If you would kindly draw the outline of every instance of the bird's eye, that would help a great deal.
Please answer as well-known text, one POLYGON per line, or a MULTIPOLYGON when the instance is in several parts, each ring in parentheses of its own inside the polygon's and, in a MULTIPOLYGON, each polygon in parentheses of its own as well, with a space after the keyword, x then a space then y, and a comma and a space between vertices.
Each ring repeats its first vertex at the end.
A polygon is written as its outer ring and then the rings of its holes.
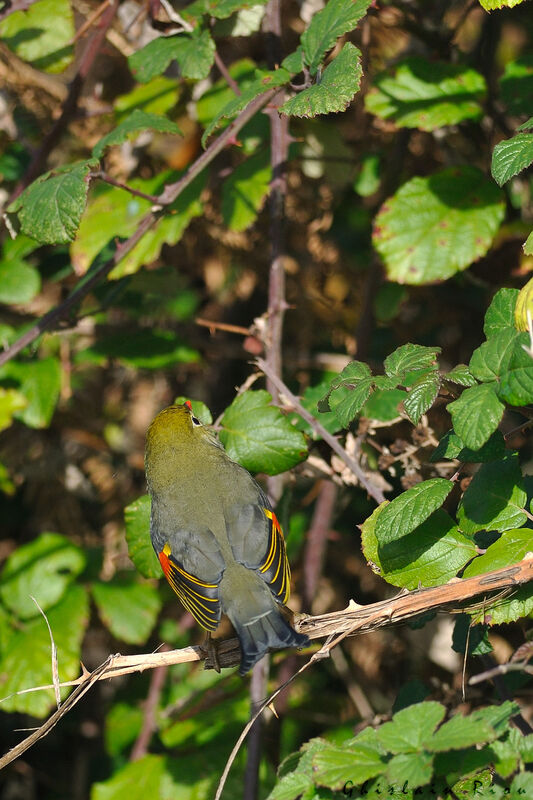
POLYGON ((201 423, 195 416, 191 416, 191 418, 193 425, 197 426, 201 425, 201 423))

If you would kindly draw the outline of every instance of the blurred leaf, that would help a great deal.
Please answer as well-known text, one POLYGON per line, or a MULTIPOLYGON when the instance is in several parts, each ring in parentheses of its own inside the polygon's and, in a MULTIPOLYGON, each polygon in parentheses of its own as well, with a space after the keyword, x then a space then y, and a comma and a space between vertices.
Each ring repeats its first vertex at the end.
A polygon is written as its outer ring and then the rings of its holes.
POLYGON ((452 417, 454 429, 466 446, 474 450, 479 450, 487 441, 496 429, 503 415, 504 406, 498 399, 491 385, 483 384, 467 388, 456 401, 448 404, 447 408, 452 417))
POLYGON ((27 405, 19 411, 15 412, 15 416, 26 425, 33 428, 44 428, 49 426, 59 398, 61 379, 61 368, 58 360, 54 358, 46 358, 39 361, 23 362, 11 361, 0 368, 0 382, 13 380, 18 383, 17 389, 26 399, 27 405))
POLYGON ((486 92, 485 80, 481 74, 462 65, 424 60, 420 57, 411 57, 395 65, 393 75, 383 74, 375 79, 375 86, 365 95, 365 106, 367 111, 383 119, 392 119, 399 127, 418 128, 425 131, 431 131, 447 125, 455 125, 465 120, 479 120, 482 115, 481 102, 486 92))
POLYGON ((121 144, 131 138, 138 135, 142 131, 151 130, 179 135, 183 135, 178 126, 166 117, 144 111, 136 108, 129 116, 119 123, 117 127, 109 133, 104 136, 93 148, 92 153, 95 158, 101 158, 108 147, 121 144))
POLYGON ((505 328, 514 326, 514 312, 519 293, 518 289, 506 288, 502 288, 496 292, 485 315, 484 328, 484 332, 487 339, 501 330, 505 328))
MULTIPOLYGON (((317 406, 320 399, 327 393, 329 386, 326 382, 324 382, 315 386, 306 388, 301 399, 302 406, 312 414, 328 432, 333 434, 338 432, 343 427, 336 416, 332 411, 319 412, 317 406)), ((301 417, 295 413, 294 415, 290 415, 290 420, 291 424, 315 440, 319 440, 321 438, 307 422, 301 417)))
POLYGON ((107 582, 94 582, 90 588, 101 619, 114 637, 130 644, 144 644, 155 625, 161 606, 161 601, 157 590, 152 584, 138 581, 137 577, 129 573, 115 577, 107 582))
POLYGON ((361 525, 363 554, 375 571, 390 584, 412 590, 422 586, 438 586, 455 577, 459 571, 476 555, 475 545, 460 532, 453 520, 443 509, 438 509, 430 515, 428 519, 405 536, 381 546, 378 542, 375 533, 376 525, 386 506, 381 506, 361 525))
MULTIPOLYGON (((45 621, 40 614, 30 621, 23 623, 9 641, 9 648, 0 664, 0 695, 4 698, 20 690, 52 683, 51 648, 49 631, 45 621)), ((73 680, 80 673, 80 646, 89 617, 89 606, 86 592, 80 585, 72 585, 59 603, 47 611, 47 618, 53 634, 58 656, 59 681, 73 680)), ((45 717, 56 704, 53 689, 13 697, 2 702, 2 711, 26 713, 39 718, 45 717)), ((64 688, 60 693, 63 698, 69 693, 64 688)))
POLYGON ((525 255, 533 255, 533 231, 529 235, 523 247, 525 255))
POLYGON ((378 542, 381 546, 400 538, 410 533, 422 523, 437 509, 441 506, 453 487, 453 482, 442 478, 433 478, 417 484, 392 500, 381 512, 378 518, 375 531, 378 542))
POLYGON ((533 163, 533 133, 520 133, 507 140, 502 141, 495 147, 493 151, 491 171, 496 182, 501 186, 513 177, 533 163))
POLYGON ((91 800, 143 800, 148 798, 157 798, 161 800, 170 800, 170 796, 163 792, 170 781, 170 777, 166 770, 166 757, 148 754, 136 761, 129 763, 117 771, 106 781, 94 783, 91 790, 91 800))
MULTIPOLYGON (((380 156, 374 154, 364 155, 361 161, 361 166, 357 177, 353 185, 354 191, 362 197, 369 197, 377 191, 381 182, 381 161, 380 156)), ((385 284, 381 289, 388 287, 399 288, 392 284, 385 284)))
MULTIPOLYGON (((11 496, 15 493, 15 486, 11 478, 8 470, 4 464, 0 462, 0 492, 6 495, 11 496)), ((1 642, 0 644, 0 650, 1 648, 1 642)))
POLYGON ((516 60, 506 64, 503 75, 500 80, 501 95, 504 102, 507 106, 508 113, 514 116, 525 114, 531 115, 531 98, 533 95, 533 54, 527 52, 516 60))
MULTIPOLYGON (((219 22, 216 26, 214 33, 216 37, 223 36, 239 37, 248 36, 259 31, 265 14, 265 8, 255 0, 249 0, 250 4, 250 8, 244 7, 239 2, 240 9, 231 17, 219 22)), ((261 3, 266 3, 267 0, 261 0, 261 3)))
POLYGON ((263 150, 247 159, 237 166, 223 184, 222 189, 221 209, 225 225, 232 231, 245 231, 256 219, 263 206, 264 201, 269 192, 272 173, 270 162, 270 152, 263 150))
MULTIPOLYGON (((235 94, 224 78, 221 78, 212 85, 205 92, 196 102, 196 113, 199 123, 205 127, 231 102, 235 99, 235 94)), ((241 92, 256 80, 256 67, 252 59, 241 59, 228 66, 228 72, 239 86, 241 92)))
POLYGON ((43 174, 27 187, 8 207, 8 213, 16 213, 22 232, 44 244, 52 244, 67 243, 73 240, 76 235, 85 206, 89 187, 87 177, 91 170, 99 164, 95 158, 75 164, 59 167, 43 174))
POLYGON ((310 74, 314 76, 328 51, 332 49, 339 37, 355 29, 358 23, 366 14, 368 8, 371 4, 371 0, 330 0, 323 9, 314 14, 309 25, 301 37, 304 59, 309 68, 310 74))
POLYGON ((104 363, 109 359, 116 359, 130 366, 151 369, 159 369, 179 363, 197 363, 200 359, 200 354, 169 332, 155 330, 141 329, 133 332, 114 334, 95 342, 92 347, 85 349, 80 355, 81 360, 93 360, 97 363, 104 363))
POLYGON ((461 439, 452 429, 445 434, 441 439, 430 459, 433 463, 443 458, 452 459, 467 463, 476 463, 492 461, 500 459, 504 456, 505 450, 505 441, 501 432, 496 430, 479 450, 475 450, 465 447, 461 439))
POLYGON ((31 596, 35 598, 42 610, 46 611, 60 600, 75 577, 83 571, 86 561, 83 551, 62 535, 54 533, 43 533, 35 540, 19 547, 8 557, 0 577, 0 595, 4 603, 17 618, 24 619, 40 616, 40 612, 31 596))
POLYGON ((209 0, 208 5, 209 14, 218 19, 223 19, 228 17, 240 9, 257 6, 266 5, 269 0, 209 0))
POLYGON ((359 89, 362 72, 360 52, 355 46, 348 42, 344 46, 340 53, 331 61, 324 71, 320 81, 288 100, 279 108, 279 112, 289 116, 306 117, 313 117, 319 114, 337 113, 345 110, 359 89))
POLYGON ((525 0, 479 0, 480 4, 486 11, 490 11, 503 8, 512 8, 518 5, 525 0))
POLYGON ((151 542, 150 527, 151 499, 149 495, 143 495, 126 507, 124 512, 126 532, 125 534, 128 547, 128 555, 141 575, 146 578, 161 578, 162 572, 159 561, 155 553, 151 542))
POLYGON ((196 28, 192 34, 182 33, 170 36, 161 36, 151 41, 141 49, 129 56, 128 61, 132 73, 137 80, 144 83, 163 74, 172 61, 177 60, 183 78, 200 80, 207 77, 214 62, 215 45, 208 31, 196 28))
POLYGON ((222 426, 220 438, 229 456, 240 463, 247 469, 253 472, 264 472, 270 475, 274 475, 290 469, 305 458, 307 454, 305 438, 276 407, 270 405, 272 398, 270 394, 264 390, 256 391, 248 390, 236 398, 226 410, 221 422, 222 426))
POLYGON ((139 109, 150 114, 165 115, 178 101, 180 94, 179 84, 173 79, 162 76, 159 76, 146 83, 135 86, 131 91, 116 98, 114 105, 115 114, 120 122, 135 109, 139 109))
POLYGON ((144 713, 142 708, 133 706, 123 702, 118 702, 113 705, 106 717, 104 735, 106 750, 112 756, 117 756, 126 748, 135 741, 141 730, 144 718, 144 713))
POLYGON ((492 530, 503 531, 519 527, 525 523, 527 518, 525 511, 527 496, 522 486, 522 475, 516 454, 510 454, 501 460, 483 464, 473 478, 465 492, 458 507, 457 517, 460 530, 471 535, 481 530, 492 530))
POLYGON ((373 242, 384 261, 388 278, 399 283, 422 284, 445 279, 464 269, 487 252, 504 216, 505 208, 500 191, 476 167, 464 166, 445 169, 428 177, 415 177, 405 183, 396 193, 383 204, 375 220, 373 242))
POLYGON ((68 0, 40 0, 21 11, 16 11, 4 19, 0 24, 0 36, 5 44, 20 58, 24 61, 30 62, 35 69, 55 73, 63 72, 71 62, 73 57, 73 47, 71 43, 75 33, 73 11, 68 0))
POLYGON ((20 392, 15 389, 5 389, 0 386, 0 431, 9 427, 12 423, 16 412, 24 409, 27 405, 27 398, 20 392))
POLYGON ((478 384, 467 366, 463 364, 459 364, 448 373, 443 374, 442 378, 462 386, 469 387, 478 384))
POLYGON ((37 269, 21 260, 15 260, 4 257, 0 262, 0 303, 12 304, 29 302, 39 293, 41 286, 41 282, 40 275, 37 269))

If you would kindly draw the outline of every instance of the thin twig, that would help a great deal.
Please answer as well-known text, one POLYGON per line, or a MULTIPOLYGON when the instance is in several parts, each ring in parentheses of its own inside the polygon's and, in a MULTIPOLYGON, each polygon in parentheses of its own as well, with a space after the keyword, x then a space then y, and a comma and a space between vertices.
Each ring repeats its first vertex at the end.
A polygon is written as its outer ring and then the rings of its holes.
POLYGON ((157 205, 159 201, 158 197, 154 195, 150 195, 129 186, 113 178, 103 171, 90 172, 90 178, 99 179, 108 184, 126 191, 132 195, 148 201, 155 205, 157 205))
POLYGON ((220 56, 217 50, 215 50, 214 60, 217 67, 222 76, 225 80, 228 85, 237 96, 240 96, 242 93, 240 88, 236 81, 232 77, 229 72, 226 66, 220 56))
POLYGON ((378 504, 384 501, 385 497, 382 490, 371 482, 360 466, 345 450, 339 443, 336 438, 327 431, 322 424, 305 409, 297 398, 288 388, 279 377, 274 374, 264 359, 259 358, 255 361, 259 369, 276 384, 279 392, 284 395, 290 404, 311 426, 351 470, 368 493, 378 504))
POLYGON ((328 536, 337 496, 337 487, 330 481, 321 481, 318 495, 315 506, 310 528, 307 534, 303 563, 303 586, 304 606, 305 610, 312 611, 312 602, 315 596, 322 569, 328 536))
POLYGON ((246 336, 250 336, 250 329, 242 326, 209 320, 198 317, 194 320, 197 325, 206 327, 210 329, 210 333, 219 330, 246 336))
POLYGON ((74 36, 70 41, 69 44, 73 45, 80 39, 83 37, 86 32, 100 17, 104 12, 112 0, 104 0, 89 16, 76 32, 74 36))
POLYGON ((30 595, 30 597, 45 620, 49 633, 51 644, 51 663, 52 677, 55 696, 57 709, 59 709, 61 705, 60 688, 58 665, 57 649, 51 628, 47 616, 33 595, 30 595))

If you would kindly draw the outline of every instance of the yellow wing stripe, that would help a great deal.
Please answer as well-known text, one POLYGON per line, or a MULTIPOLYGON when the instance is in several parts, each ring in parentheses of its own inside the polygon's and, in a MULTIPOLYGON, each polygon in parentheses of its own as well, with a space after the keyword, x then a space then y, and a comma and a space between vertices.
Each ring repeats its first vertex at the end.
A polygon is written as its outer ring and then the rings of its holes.
POLYGON ((218 584, 207 583, 200 580, 185 570, 179 562, 172 555, 170 544, 166 543, 163 549, 159 554, 159 559, 164 573, 170 585, 175 592, 185 608, 189 611, 203 628, 209 631, 215 630, 220 619, 221 611, 218 593, 218 584))
POLYGON ((270 509, 264 508, 264 512, 269 522, 269 541, 265 558, 259 567, 259 571, 264 579, 269 585, 274 595, 280 599, 282 603, 288 602, 290 591, 290 569, 286 554, 285 544, 281 528, 275 515, 270 509))

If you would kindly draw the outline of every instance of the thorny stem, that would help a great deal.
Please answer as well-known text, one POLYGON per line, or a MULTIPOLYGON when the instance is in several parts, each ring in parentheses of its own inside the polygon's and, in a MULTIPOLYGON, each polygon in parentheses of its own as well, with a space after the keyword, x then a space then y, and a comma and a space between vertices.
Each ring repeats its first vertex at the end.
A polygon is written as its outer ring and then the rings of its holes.
POLYGON ((113 178, 102 171, 98 171, 96 172, 90 173, 90 177, 94 179, 99 179, 108 184, 126 191, 132 195, 148 201, 154 204, 158 204, 158 197, 154 195, 150 195, 135 189, 113 178))

